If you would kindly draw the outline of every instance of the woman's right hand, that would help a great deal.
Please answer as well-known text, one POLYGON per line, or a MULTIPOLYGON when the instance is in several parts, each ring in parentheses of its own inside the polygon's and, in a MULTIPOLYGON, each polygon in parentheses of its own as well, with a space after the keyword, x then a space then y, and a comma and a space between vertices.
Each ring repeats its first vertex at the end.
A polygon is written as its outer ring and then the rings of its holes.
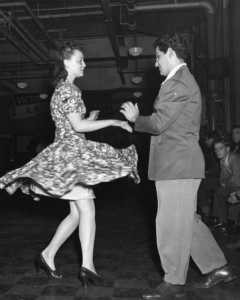
POLYGON ((120 127, 129 132, 133 132, 133 130, 131 126, 129 125, 127 121, 113 120, 113 122, 112 126, 120 127))

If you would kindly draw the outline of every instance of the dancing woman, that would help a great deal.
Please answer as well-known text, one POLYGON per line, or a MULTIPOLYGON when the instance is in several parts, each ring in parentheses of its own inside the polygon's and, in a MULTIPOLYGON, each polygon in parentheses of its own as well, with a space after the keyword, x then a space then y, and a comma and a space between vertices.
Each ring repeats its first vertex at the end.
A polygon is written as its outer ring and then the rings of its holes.
POLYGON ((93 253, 96 227, 95 218, 94 192, 91 187, 92 185, 113 180, 128 175, 138 182, 139 178, 137 172, 137 154, 134 145, 124 149, 116 149, 104 143, 86 140, 84 133, 93 131, 112 126, 121 127, 131 133, 132 129, 126 121, 112 120, 97 120, 99 111, 91 111, 89 118, 85 118, 86 109, 79 89, 74 83, 75 78, 82 77, 86 66, 81 44, 70 42, 59 48, 57 52, 57 59, 54 78, 55 90, 50 103, 51 114, 56 126, 55 141, 24 166, 8 173, 0 179, 0 188, 5 188, 11 195, 20 187, 23 192, 32 195, 35 200, 39 200, 39 195, 43 195, 56 198, 68 200, 70 207, 70 213, 59 225, 50 243, 38 256, 35 262, 38 273, 40 268, 44 269, 49 277, 58 279, 62 278, 54 263, 55 256, 60 247, 78 226, 82 253, 82 265, 78 276, 86 288, 90 280, 97 285, 102 285, 102 279, 95 270, 93 262, 93 253))

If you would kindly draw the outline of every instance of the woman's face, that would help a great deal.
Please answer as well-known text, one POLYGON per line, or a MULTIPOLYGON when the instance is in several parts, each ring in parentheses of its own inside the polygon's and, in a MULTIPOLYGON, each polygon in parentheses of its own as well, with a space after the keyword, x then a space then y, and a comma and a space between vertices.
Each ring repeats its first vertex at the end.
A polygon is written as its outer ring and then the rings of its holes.
POLYGON ((84 75, 84 70, 86 66, 85 62, 84 61, 84 57, 82 52, 78 50, 74 50, 73 54, 69 59, 65 59, 64 62, 65 67, 68 73, 68 77, 74 77, 72 78, 81 77, 84 75))

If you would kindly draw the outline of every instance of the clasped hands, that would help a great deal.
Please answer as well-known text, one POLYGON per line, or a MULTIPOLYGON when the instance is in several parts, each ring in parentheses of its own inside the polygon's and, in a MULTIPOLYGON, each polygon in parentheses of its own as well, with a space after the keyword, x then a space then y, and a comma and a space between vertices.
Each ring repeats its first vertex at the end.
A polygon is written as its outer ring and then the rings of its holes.
MULTIPOLYGON (((135 105, 131 102, 126 102, 121 105, 121 107, 120 112, 123 113, 127 120, 131 122, 135 122, 136 119, 139 115, 139 111, 137 102, 135 105)), ((118 121, 113 125, 118 126, 119 126, 126 130, 130 132, 132 132, 132 128, 131 127, 127 122, 128 121, 118 121)), ((91 111, 89 116, 87 119, 91 121, 97 120, 99 112, 101 111, 97 110, 93 110, 95 111, 91 111)))

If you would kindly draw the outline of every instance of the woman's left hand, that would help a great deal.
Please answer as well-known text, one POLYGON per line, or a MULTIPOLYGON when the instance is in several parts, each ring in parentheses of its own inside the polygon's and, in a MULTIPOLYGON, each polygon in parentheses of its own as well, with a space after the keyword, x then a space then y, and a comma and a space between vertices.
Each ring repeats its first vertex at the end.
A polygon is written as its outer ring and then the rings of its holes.
POLYGON ((99 110, 93 110, 95 111, 91 111, 89 117, 87 119, 91 121, 97 120, 98 118, 98 116, 100 112, 99 110))

